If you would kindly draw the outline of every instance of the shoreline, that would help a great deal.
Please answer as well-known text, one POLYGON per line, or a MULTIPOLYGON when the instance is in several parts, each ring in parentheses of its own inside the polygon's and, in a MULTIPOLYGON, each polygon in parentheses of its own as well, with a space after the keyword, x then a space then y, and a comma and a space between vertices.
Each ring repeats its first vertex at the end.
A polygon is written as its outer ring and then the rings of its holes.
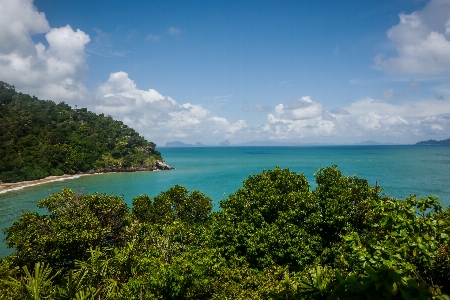
POLYGON ((176 169, 166 164, 164 161, 156 161, 155 165, 149 166, 140 166, 123 169, 121 167, 117 168, 103 168, 89 171, 84 173, 72 174, 66 174, 59 176, 50 176, 46 177, 46 178, 28 181, 23 181, 12 183, 4 183, 0 182, 0 195, 12 191, 21 190, 21 189, 29 187, 52 182, 61 181, 79 178, 82 176, 110 173, 125 172, 155 171, 168 170, 176 169))
POLYGON ((91 175, 93 174, 73 174, 75 175, 67 174, 63 174, 65 175, 57 176, 49 176, 45 178, 36 180, 27 181, 23 181, 12 183, 0 183, 0 195, 9 192, 23 189, 29 187, 52 182, 68 180, 73 179, 79 178, 82 176, 91 175))

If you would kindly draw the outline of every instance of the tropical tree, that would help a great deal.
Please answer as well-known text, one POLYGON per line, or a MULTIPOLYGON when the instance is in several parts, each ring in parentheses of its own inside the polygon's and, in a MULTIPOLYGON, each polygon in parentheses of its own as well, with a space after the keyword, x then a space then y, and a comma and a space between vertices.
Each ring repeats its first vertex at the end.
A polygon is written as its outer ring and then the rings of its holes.
POLYGON ((211 199, 196 189, 191 193, 185 188, 179 185, 175 186, 155 197, 153 202, 148 195, 141 195, 133 199, 132 205, 132 212, 136 219, 142 223, 165 224, 170 224, 176 221, 182 222, 188 225, 199 225, 207 223, 210 219, 212 204, 211 199))
POLYGON ((444 209, 436 197, 418 198, 414 195, 402 201, 383 195, 381 188, 355 176, 344 176, 336 166, 319 169, 315 174, 317 187, 312 190, 304 175, 278 168, 249 176, 238 191, 222 201, 220 210, 211 214, 212 200, 197 190, 191 193, 185 188, 177 185, 152 199, 144 194, 132 200, 133 206, 131 214, 122 197, 101 194, 83 195, 67 189, 39 202, 38 207, 48 209, 49 214, 25 213, 5 232, 8 245, 17 249, 14 254, 0 261, 0 299, 194 299, 448 299, 450 278, 450 208, 444 209))
POLYGON ((61 193, 54 194, 38 203, 38 207, 48 209, 49 215, 41 215, 35 212, 26 212, 10 227, 5 230, 7 246, 16 249, 13 258, 17 265, 30 266, 37 262, 44 262, 54 267, 71 267, 76 260, 82 260, 88 257, 88 250, 92 247, 113 247, 123 244, 126 239, 126 228, 130 223, 128 214, 129 210, 122 197, 112 195, 100 194, 83 195, 73 192, 69 189, 63 189, 61 193))

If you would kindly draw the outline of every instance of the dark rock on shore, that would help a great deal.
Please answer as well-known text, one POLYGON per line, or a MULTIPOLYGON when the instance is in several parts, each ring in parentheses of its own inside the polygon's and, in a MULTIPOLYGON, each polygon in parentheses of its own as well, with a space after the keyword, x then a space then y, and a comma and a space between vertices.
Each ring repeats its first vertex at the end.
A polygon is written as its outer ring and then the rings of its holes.
POLYGON ((171 167, 164 162, 162 161, 156 161, 156 165, 159 170, 166 170, 175 169, 171 167))

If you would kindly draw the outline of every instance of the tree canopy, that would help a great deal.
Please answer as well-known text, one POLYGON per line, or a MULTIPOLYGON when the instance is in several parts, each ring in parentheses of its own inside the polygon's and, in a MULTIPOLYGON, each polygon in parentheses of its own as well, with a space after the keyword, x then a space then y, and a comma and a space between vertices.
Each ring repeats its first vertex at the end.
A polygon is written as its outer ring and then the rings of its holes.
POLYGON ((93 170, 111 169, 116 171, 127 170, 138 167, 147 167, 155 165, 157 160, 162 160, 160 153, 155 148, 155 144, 144 139, 136 131, 119 121, 113 120, 111 116, 99 115, 93 113, 84 108, 72 108, 63 102, 58 104, 48 100, 40 100, 33 96, 16 92, 14 87, 0 81, 0 181, 7 182, 13 182, 38 179, 51 175, 73 174, 93 170))
POLYGON ((7 244, 16 252, 0 261, 0 299, 308 299, 449 299, 450 287, 450 208, 445 208, 433 197, 419 199, 413 195, 403 201, 384 195, 379 185, 371 186, 364 178, 343 175, 336 166, 319 169, 315 175, 317 187, 312 190, 304 175, 278 168, 249 176, 238 190, 220 202, 220 210, 213 213, 211 199, 199 191, 190 191, 177 185, 152 199, 146 194, 134 198, 130 210, 119 196, 101 194, 81 195, 66 189, 39 202, 38 206, 47 209, 47 214, 25 213, 5 231, 7 244))

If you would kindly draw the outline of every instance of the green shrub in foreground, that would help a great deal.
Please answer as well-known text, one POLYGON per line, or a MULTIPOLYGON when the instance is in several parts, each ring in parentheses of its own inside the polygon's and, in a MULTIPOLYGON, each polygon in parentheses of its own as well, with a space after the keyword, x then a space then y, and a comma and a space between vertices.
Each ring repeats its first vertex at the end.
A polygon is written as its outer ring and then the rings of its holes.
POLYGON ((135 197, 131 213, 121 197, 100 194, 80 195, 66 189, 40 202, 39 207, 47 208, 50 214, 25 213, 9 228, 5 230, 7 244, 17 250, 14 254, 2 260, 0 266, 0 299, 165 299, 448 299, 450 275, 450 210, 445 208, 433 197, 418 199, 414 196, 401 201, 382 194, 381 189, 356 176, 345 176, 335 166, 321 169, 315 174, 317 187, 312 191, 304 175, 278 168, 249 176, 240 189, 221 202, 221 210, 211 214, 211 200, 199 191, 190 192, 182 186, 176 186, 152 199, 146 195, 135 197))

